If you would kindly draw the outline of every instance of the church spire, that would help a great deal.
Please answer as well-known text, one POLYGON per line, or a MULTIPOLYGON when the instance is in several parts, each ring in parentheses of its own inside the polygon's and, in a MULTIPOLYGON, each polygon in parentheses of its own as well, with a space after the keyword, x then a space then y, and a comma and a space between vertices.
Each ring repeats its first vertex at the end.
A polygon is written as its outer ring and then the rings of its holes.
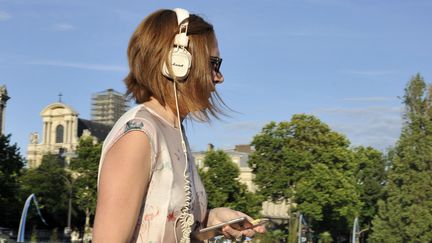
POLYGON ((5 112, 6 105, 6 103, 10 98, 7 93, 7 90, 5 85, 1 85, 0 88, 0 135, 4 133, 5 112))

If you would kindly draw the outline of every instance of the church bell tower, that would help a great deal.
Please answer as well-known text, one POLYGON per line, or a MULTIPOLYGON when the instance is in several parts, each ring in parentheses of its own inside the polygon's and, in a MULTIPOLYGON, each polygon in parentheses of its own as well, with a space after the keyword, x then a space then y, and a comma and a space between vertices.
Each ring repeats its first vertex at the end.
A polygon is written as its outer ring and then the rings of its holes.
POLYGON ((0 135, 4 133, 5 119, 5 112, 6 104, 7 102, 10 98, 7 93, 6 87, 5 85, 1 85, 0 88, 0 135))

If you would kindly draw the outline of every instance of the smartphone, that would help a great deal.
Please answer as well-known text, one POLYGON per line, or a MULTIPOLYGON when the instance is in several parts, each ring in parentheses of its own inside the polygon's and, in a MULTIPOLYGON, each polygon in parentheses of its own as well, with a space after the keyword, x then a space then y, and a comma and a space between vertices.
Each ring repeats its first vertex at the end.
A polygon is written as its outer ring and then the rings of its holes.
POLYGON ((267 219, 260 219, 259 221, 255 220, 251 222, 245 217, 242 217, 231 220, 215 225, 205 228, 193 233, 193 237, 199 240, 206 240, 222 234, 222 228, 227 225, 230 225, 233 229, 238 230, 252 229, 252 228, 265 223, 269 220, 267 219))

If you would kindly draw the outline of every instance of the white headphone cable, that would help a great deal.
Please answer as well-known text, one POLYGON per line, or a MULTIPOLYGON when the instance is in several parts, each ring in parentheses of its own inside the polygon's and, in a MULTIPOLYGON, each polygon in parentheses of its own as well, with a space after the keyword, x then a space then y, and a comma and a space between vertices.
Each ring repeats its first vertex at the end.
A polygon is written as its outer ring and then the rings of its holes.
POLYGON ((175 239, 178 243, 176 227, 180 219, 182 233, 182 237, 180 243, 190 243, 190 237, 192 230, 192 226, 194 222, 194 216, 190 213, 191 207, 192 196, 191 187, 190 173, 189 166, 189 161, 187 147, 185 142, 181 124, 178 101, 177 90, 176 82, 178 81, 174 80, 174 92, 176 104, 177 119, 179 131, 180 132, 182 147, 185 158, 184 180, 185 182, 184 187, 185 197, 185 201, 183 207, 182 207, 180 216, 176 219, 175 224, 175 239))

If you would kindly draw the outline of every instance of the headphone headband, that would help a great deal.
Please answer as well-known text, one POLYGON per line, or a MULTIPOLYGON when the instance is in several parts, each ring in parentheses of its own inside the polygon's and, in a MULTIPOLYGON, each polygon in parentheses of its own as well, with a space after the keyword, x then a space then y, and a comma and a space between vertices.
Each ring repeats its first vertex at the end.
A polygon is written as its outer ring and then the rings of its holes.
POLYGON ((175 35, 174 40, 174 45, 170 51, 168 57, 170 68, 168 68, 167 63, 164 62, 162 72, 163 75, 169 78, 179 80, 183 80, 187 78, 192 61, 192 56, 187 50, 189 39, 187 35, 188 27, 189 21, 188 23, 189 13, 186 9, 176 8, 172 10, 176 13, 177 21, 179 28, 178 34, 175 35), (171 75, 169 69, 173 70, 171 75))
POLYGON ((185 20, 189 18, 189 13, 186 9, 177 8, 173 9, 177 16, 177 22, 179 26, 179 34, 176 35, 174 40, 174 44, 175 46, 188 47, 189 38, 187 37, 188 21, 181 23, 185 20))
POLYGON ((185 9, 180 8, 176 8, 172 10, 176 13, 178 25, 180 25, 185 19, 189 18, 189 12, 185 9))

